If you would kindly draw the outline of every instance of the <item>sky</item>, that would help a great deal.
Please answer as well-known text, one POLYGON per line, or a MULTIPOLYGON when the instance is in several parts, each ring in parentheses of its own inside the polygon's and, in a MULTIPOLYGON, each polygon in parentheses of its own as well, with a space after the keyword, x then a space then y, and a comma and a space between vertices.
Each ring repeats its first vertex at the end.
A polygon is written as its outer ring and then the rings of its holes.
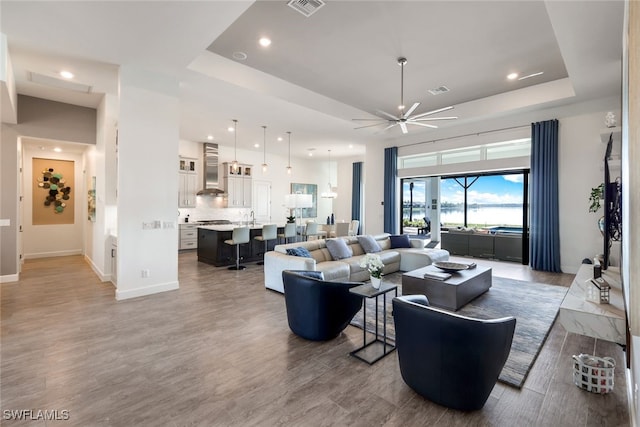
MULTIPOLYGON (((468 190, 468 203, 491 204, 516 203, 522 204, 523 199, 523 174, 513 174, 511 175, 485 176, 480 177, 468 190)), ((460 203, 464 202, 464 190, 454 179, 441 179, 441 202, 460 203)), ((414 183, 414 202, 424 203, 424 181, 418 181, 414 183)), ((404 195, 405 201, 410 198, 407 190, 404 195)), ((408 184, 405 184, 405 188, 408 188, 408 184)))

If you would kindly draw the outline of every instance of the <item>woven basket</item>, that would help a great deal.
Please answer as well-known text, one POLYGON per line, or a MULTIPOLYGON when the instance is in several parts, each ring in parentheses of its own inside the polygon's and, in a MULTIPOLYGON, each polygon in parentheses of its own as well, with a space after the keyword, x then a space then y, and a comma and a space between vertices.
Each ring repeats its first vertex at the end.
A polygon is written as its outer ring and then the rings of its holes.
POLYGON ((614 381, 615 360, 609 357, 602 358, 585 354, 580 354, 579 356, 573 355, 574 364, 573 367, 573 376, 574 384, 580 388, 594 393, 605 394, 613 391, 614 381))

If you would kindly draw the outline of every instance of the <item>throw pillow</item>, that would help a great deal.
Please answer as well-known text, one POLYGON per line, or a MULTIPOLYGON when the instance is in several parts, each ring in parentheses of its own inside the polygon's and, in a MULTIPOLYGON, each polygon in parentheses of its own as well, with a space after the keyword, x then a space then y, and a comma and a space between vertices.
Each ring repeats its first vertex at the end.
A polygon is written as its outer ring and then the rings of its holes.
POLYGON ((374 253, 379 252, 382 250, 380 246, 373 236, 367 235, 362 236, 357 236, 358 241, 361 246, 366 253, 374 253))
POLYGON ((390 248, 411 248, 410 240, 408 235, 391 235, 390 238, 390 248))
POLYGON ((286 249, 287 256, 288 255, 289 255, 301 257, 305 257, 312 258, 312 257, 310 253, 306 248, 301 247, 298 247, 294 248, 286 249))
POLYGON ((338 260, 352 257, 353 253, 350 247, 349 247, 344 239, 327 239, 326 242, 326 247, 332 257, 333 260, 338 260))

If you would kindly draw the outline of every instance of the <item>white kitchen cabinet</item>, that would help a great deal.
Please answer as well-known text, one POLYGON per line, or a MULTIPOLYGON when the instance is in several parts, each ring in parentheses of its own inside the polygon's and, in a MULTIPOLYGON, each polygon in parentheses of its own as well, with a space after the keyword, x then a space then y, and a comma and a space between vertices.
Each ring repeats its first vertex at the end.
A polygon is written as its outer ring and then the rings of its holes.
POLYGON ((197 249, 197 224, 188 224, 179 224, 179 250, 193 249, 197 249))
POLYGON ((250 208, 252 204, 252 166, 250 165, 240 164, 237 170, 233 170, 230 163, 224 163, 224 176, 223 178, 225 191, 227 194, 227 207, 246 208, 250 208))
POLYGON ((197 175, 192 173, 179 172, 179 191, 178 195, 179 201, 178 206, 182 208, 195 207, 196 205, 197 179, 197 175))

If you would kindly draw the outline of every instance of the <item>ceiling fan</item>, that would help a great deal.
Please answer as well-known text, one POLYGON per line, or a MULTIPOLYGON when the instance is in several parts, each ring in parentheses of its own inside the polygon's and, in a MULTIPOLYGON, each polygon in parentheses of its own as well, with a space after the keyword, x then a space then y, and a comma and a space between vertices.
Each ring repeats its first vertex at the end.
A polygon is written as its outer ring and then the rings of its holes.
POLYGON ((387 118, 367 119, 351 119, 355 121, 374 121, 379 122, 372 124, 354 128, 359 129, 376 126, 386 123, 389 124, 382 130, 385 131, 399 124, 403 134, 408 134, 407 124, 417 125, 422 127, 437 128, 438 126, 424 122, 428 121, 449 120, 457 119, 457 117, 428 117, 428 116, 453 109, 453 106, 446 107, 414 115, 411 115, 420 104, 419 102, 414 103, 409 109, 405 111, 404 98, 404 67, 407 62, 407 58, 401 57, 396 60, 401 69, 401 96, 399 108, 400 113, 397 116, 377 109, 378 114, 387 118))

